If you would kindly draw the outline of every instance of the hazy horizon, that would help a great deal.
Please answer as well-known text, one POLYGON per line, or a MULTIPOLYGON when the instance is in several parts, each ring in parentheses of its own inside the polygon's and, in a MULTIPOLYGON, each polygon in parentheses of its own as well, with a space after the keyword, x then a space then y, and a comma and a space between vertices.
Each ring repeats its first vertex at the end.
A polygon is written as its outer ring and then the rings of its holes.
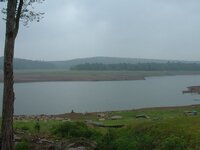
MULTIPOLYGON (((126 57, 120 57, 104 56, 93 56, 91 57, 80 57, 68 59, 57 60, 53 60, 37 59, 31 59, 27 58, 13 57, 16 59, 22 59, 34 61, 68 61, 80 59, 84 59, 97 58, 112 58, 116 59, 114 58, 119 59, 142 59, 146 60, 144 59, 149 60, 168 61, 184 61, 188 62, 186 61, 191 62, 200 62, 200 60, 189 60, 181 59, 183 60, 179 59, 163 59, 147 58, 142 58, 126 57)), ((0 56, 0 58, 2 57, 4 56, 0 56)))
MULTIPOLYGON (((168 60, 200 61, 200 27, 200 20, 198 19, 200 15, 200 8, 199 10, 200 1, 196 0, 189 1, 185 0, 180 1, 176 0, 151 0, 147 1, 143 0, 108 1, 104 0, 99 1, 85 0, 73 0, 47 1, 35 7, 42 12, 45 12, 44 19, 37 23, 31 23, 28 28, 21 25, 16 41, 15 52, 15 57, 26 59, 52 61, 69 60, 78 58, 95 57, 99 56, 108 57, 138 58, 168 60)), ((5 22, 1 18, 0 22, 0 48, 0 56, 3 55, 5 28, 5 22)), ((0 9, 6 4, 0 3, 0 9)), ((0 17, 2 18, 4 14, 0 14, 0 17)))

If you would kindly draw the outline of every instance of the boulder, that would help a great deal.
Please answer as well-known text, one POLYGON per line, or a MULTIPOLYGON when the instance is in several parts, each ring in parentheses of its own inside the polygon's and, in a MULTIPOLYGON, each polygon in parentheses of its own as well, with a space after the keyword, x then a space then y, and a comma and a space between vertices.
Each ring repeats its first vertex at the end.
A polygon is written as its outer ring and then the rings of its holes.
POLYGON ((84 139, 69 140, 61 141, 56 143, 54 147, 55 150, 94 150, 96 149, 96 145, 98 145, 94 142, 83 138, 84 139))
POLYGON ((150 117, 144 114, 140 114, 142 115, 137 115, 134 117, 139 118, 150 119, 150 117))
POLYGON ((111 116, 110 118, 111 120, 115 120, 122 119, 122 116, 111 116))

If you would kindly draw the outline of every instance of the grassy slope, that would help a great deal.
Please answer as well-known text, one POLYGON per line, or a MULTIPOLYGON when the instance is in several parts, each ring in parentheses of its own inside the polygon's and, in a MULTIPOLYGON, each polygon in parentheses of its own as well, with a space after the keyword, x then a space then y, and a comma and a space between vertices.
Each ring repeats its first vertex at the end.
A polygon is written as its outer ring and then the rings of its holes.
MULTIPOLYGON (((179 149, 197 149, 200 145, 200 114, 193 116, 188 116, 184 115, 184 111, 190 111, 195 110, 200 113, 200 106, 188 106, 186 107, 162 108, 153 108, 136 110, 124 111, 104 112, 107 114, 107 118, 111 116, 118 115, 122 116, 122 119, 117 120, 105 119, 107 120, 101 122, 108 125, 125 124, 125 126, 121 129, 117 129, 109 130, 104 128, 94 127, 95 130, 103 134, 95 139, 102 145, 105 146, 103 149, 105 149, 108 145, 107 149, 125 149, 131 149, 135 146, 140 148, 137 149, 154 149, 156 145, 159 150, 163 146, 169 146, 168 150, 173 147, 182 146, 182 141, 185 147, 179 149), (150 119, 138 119, 134 117, 141 114, 149 115, 150 119), (110 140, 109 138, 107 142, 103 140, 103 144, 100 139, 105 139, 109 131, 109 133, 110 140), (114 145, 117 147, 109 147, 109 145, 114 145), (136 145, 134 145, 133 141, 137 141, 136 145), (169 140, 169 143, 164 143, 169 140), (110 136, 113 135, 112 139, 110 136), (146 141, 146 146, 144 145, 146 141), (151 144, 153 141, 153 145, 151 144)), ((34 135, 36 132, 34 128, 35 121, 31 120, 22 120, 20 121, 15 121, 14 126, 15 130, 22 130, 26 132, 34 135)), ((49 121, 40 121, 41 129, 40 136, 48 135, 52 137, 52 128, 59 125, 63 123, 63 121, 51 120, 49 121)), ((95 121, 99 121, 96 115, 87 114, 79 117, 71 121, 79 121, 84 122, 84 120, 89 119, 95 121)), ((166 147, 162 149, 167 149, 166 147)))
MULTIPOLYGON (((176 125, 177 124, 185 126, 188 126, 188 128, 195 127, 195 128, 198 127, 200 130, 200 126, 193 126, 197 124, 194 122, 199 122, 200 124, 200 114, 196 116, 188 116, 184 115, 184 111, 190 111, 195 110, 200 113, 200 106, 188 106, 186 107, 181 107, 161 108, 157 108, 141 109, 135 110, 121 111, 105 112, 105 115, 106 113, 108 119, 105 119, 105 121, 99 121, 97 116, 91 115, 87 115, 78 117, 75 119, 71 119, 74 121, 82 121, 89 120, 98 121, 103 123, 107 125, 113 125, 122 124, 127 125, 131 123, 152 122, 160 122, 171 121, 177 121, 176 125), (150 119, 138 119, 134 117, 137 115, 142 115, 140 114, 144 114, 150 117, 150 119), (115 115, 122 116, 122 119, 116 120, 112 120, 108 118, 112 116, 117 116, 115 115)), ((22 128, 26 126, 31 130, 29 131, 33 131, 35 121, 31 120, 23 120, 19 121, 15 121, 15 128, 22 128)), ((51 127, 58 124, 62 122, 63 121, 51 120, 49 121, 40 121, 41 125, 41 130, 45 132, 46 131, 48 132, 51 127)))

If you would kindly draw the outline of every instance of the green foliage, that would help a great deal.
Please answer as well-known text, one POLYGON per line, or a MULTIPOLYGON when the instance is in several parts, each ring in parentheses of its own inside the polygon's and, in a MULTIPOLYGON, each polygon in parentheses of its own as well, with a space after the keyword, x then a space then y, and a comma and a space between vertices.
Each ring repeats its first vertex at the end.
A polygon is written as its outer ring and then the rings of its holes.
POLYGON ((153 136, 150 135, 149 132, 150 131, 152 127, 151 123, 144 123, 137 126, 133 126, 135 127, 128 126, 127 128, 123 129, 119 132, 118 138, 114 141, 116 146, 118 150, 133 150, 131 149, 138 150, 150 150, 155 148, 155 146, 153 142, 153 136))
POLYGON ((99 145, 99 149, 120 150, 152 150, 156 149, 163 150, 184 150, 189 148, 190 147, 189 142, 190 144, 190 136, 181 128, 175 124, 171 124, 174 122, 172 121, 171 123, 168 119, 167 121, 159 122, 152 122, 144 121, 140 123, 131 124, 124 128, 116 130, 108 130, 108 133, 105 134, 102 140, 98 145, 99 145))
POLYGON ((40 125, 38 120, 37 122, 36 122, 34 127, 37 132, 40 132, 40 125))
POLYGON ((108 129, 106 133, 102 136, 98 142, 98 146, 97 146, 99 150, 103 149, 110 150, 115 150, 116 148, 115 143, 113 142, 117 134, 117 130, 112 129, 108 129))
MULTIPOLYGON (((35 120, 25 120, 27 121, 22 120, 20 121, 14 121, 14 129, 17 130, 22 130, 32 134, 34 133, 38 133, 38 129, 36 129, 37 122, 36 124, 35 120)), ((52 127, 60 124, 60 121, 52 120, 48 120, 50 121, 38 121, 38 123, 40 127, 40 133, 42 134, 46 134, 50 133, 50 131, 52 127)))
POLYGON ((65 138, 78 138, 82 137, 87 138, 92 138, 98 136, 99 133, 96 131, 89 128, 88 127, 85 123, 81 122, 64 122, 59 125, 55 126, 53 130, 53 134, 54 134, 60 137, 65 138))
POLYGON ((31 129, 27 126, 25 125, 20 128, 25 131, 27 131, 31 129))
POLYGON ((30 142, 29 144, 28 140, 24 139, 23 140, 15 145, 15 150, 30 150, 30 142))
MULTIPOLYGON (((198 150, 200 146, 200 128, 199 124, 200 120, 200 115, 194 116, 186 116, 182 113, 187 110, 194 110, 194 106, 185 108, 156 109, 150 109, 131 111, 125 111, 111 112, 110 115, 119 115, 123 117, 123 119, 117 120, 107 120, 101 122, 108 125, 125 124, 126 126, 122 128, 118 129, 111 129, 95 127, 95 128, 88 127, 87 125, 82 122, 65 122, 53 120, 47 121, 41 121, 39 122, 41 129, 40 134, 51 134, 50 131, 51 130, 55 136, 62 138, 81 138, 81 137, 96 141, 98 145, 97 149, 102 150, 102 149, 111 150, 172 150, 198 150), (134 116, 138 114, 143 114, 143 113, 149 116, 152 119, 136 119, 134 116), (160 119, 153 119, 158 118, 160 119)), ((35 125, 35 121, 15 121, 15 129, 28 130, 24 133, 31 133, 35 134, 36 131, 34 127, 35 125)), ((196 105, 195 110, 199 112, 200 111, 200 107, 196 105)))
POLYGON ((162 150, 182 150, 186 149, 186 144, 184 139, 180 137, 177 137, 173 135, 171 136, 166 138, 164 142, 162 144, 162 150))

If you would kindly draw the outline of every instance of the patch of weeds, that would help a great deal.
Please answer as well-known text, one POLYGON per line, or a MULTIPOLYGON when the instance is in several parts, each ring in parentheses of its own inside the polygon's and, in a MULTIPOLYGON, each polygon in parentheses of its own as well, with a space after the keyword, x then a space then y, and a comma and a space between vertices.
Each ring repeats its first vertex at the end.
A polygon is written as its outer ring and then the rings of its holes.
POLYGON ((15 150, 30 150, 30 144, 28 140, 27 139, 23 139, 23 140, 15 145, 15 150))
POLYGON ((53 135, 54 134, 62 138, 78 138, 82 137, 87 138, 92 138, 96 137, 101 133, 99 133, 96 131, 88 127, 85 123, 81 122, 64 122, 54 127, 53 131, 53 135))

